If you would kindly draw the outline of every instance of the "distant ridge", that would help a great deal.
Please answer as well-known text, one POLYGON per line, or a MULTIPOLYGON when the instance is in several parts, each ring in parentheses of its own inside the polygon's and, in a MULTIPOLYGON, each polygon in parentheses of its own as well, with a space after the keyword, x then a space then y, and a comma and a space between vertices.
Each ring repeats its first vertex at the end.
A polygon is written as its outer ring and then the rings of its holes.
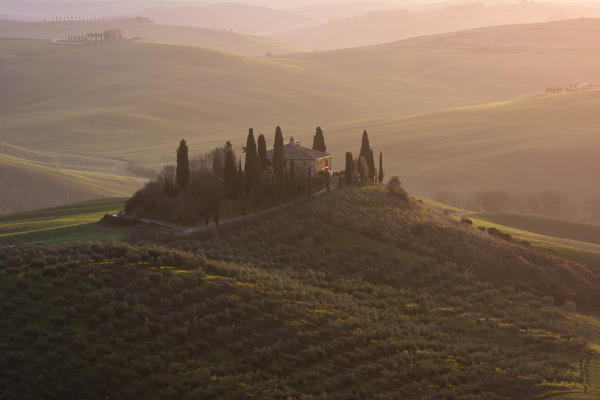
POLYGON ((7 20, 0 19, 0 38, 7 38, 48 39, 64 39, 71 35, 78 35, 115 28, 122 29, 126 38, 141 38, 151 41, 188 45, 203 46, 247 56, 261 56, 301 52, 308 51, 298 46, 270 39, 266 39, 222 30, 214 30, 196 27, 184 26, 162 25, 130 19, 122 21, 78 21, 56 22, 31 22, 7 20))

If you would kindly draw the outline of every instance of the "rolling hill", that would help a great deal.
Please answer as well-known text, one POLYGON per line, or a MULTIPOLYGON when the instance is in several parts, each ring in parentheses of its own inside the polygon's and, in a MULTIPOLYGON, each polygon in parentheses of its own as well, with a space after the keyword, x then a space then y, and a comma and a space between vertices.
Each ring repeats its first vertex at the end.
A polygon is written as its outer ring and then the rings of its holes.
POLYGON ((231 2, 229 3, 208 3, 196 5, 170 5, 142 10, 136 14, 148 17, 160 24, 194 26, 211 29, 222 29, 252 35, 263 36, 286 30, 301 28, 318 24, 318 21, 292 11, 271 8, 249 4, 231 2))
MULTIPOLYGON (((470 196, 485 191, 499 191, 512 195, 532 195, 539 192, 550 191, 559 193, 574 207, 580 207, 584 201, 592 199, 600 193, 600 185, 597 179, 597 153, 600 143, 596 128, 600 122, 597 110, 600 103, 600 92, 596 90, 555 96, 541 96, 521 100, 455 109, 395 118, 367 120, 331 126, 327 129, 331 149, 337 153, 353 149, 348 146, 348 133, 367 127, 376 139, 377 149, 389 155, 386 161, 387 171, 400 174, 409 190, 434 196, 439 192, 447 192, 455 196, 463 206, 470 196)), ((578 209, 567 216, 582 215, 578 209)))
POLYGON ((346 18, 334 19, 325 24, 297 29, 291 29, 271 35, 272 38, 296 44, 317 50, 327 50, 380 44, 419 36, 451 32, 498 25, 534 23, 563 20, 584 17, 600 18, 600 7, 591 2, 521 2, 514 1, 510 2, 463 2, 433 4, 414 10, 404 9, 373 11, 359 15, 351 15, 346 18))
POLYGON ((584 167, 589 167, 594 125, 596 94, 591 92, 460 109, 464 107, 543 93, 546 88, 577 82, 600 82, 600 21, 587 19, 552 23, 497 27, 412 39, 379 46, 269 58, 250 58, 205 48, 134 41, 67 46, 38 41, 6 40, 0 42, 0 115, 0 136, 3 142, 34 152, 42 151, 119 159, 155 169, 173 161, 175 144, 183 137, 190 143, 192 155, 203 153, 228 140, 240 146, 250 125, 271 140, 275 125, 283 126, 285 134, 309 142, 316 125, 325 126, 329 149, 338 156, 347 150, 357 151, 360 132, 367 128, 377 149, 386 150, 386 173, 402 175, 410 189, 423 193, 457 187, 458 182, 474 191, 491 187, 515 190, 526 187, 513 179, 523 168, 537 178, 544 175, 539 185, 556 185, 583 196, 595 190, 584 167), (555 165, 548 165, 555 173, 550 179, 544 170, 551 158, 550 151, 561 145, 562 171, 555 165), (473 165, 487 173, 486 178, 475 176, 473 165), (570 137, 561 134, 571 126, 577 127, 570 137))
POLYGON ((44 246, 0 247, 0 305, 2 312, 0 384, 7 399, 51 393, 58 398, 183 398, 334 398, 469 398, 528 399, 555 396, 565 399, 596 399, 600 328, 597 318, 584 312, 598 309, 599 274, 587 266, 561 259, 544 251, 504 241, 374 187, 344 189, 268 217, 191 236, 141 236, 131 242, 89 242, 44 246))
POLYGON ((285 43, 275 40, 245 35, 227 30, 217 30, 187 26, 163 25, 132 19, 118 21, 81 21, 59 22, 31 22, 4 20, 0 20, 0 38, 51 39, 66 39, 68 35, 79 35, 91 32, 100 32, 114 28, 122 30, 127 38, 138 37, 146 40, 195 46, 203 46, 248 56, 265 56, 269 54, 283 54, 308 51, 299 46, 285 43))
POLYGON ((122 197, 127 196, 141 187, 146 179, 129 175, 113 173, 104 172, 100 169, 94 172, 43 166, 25 159, 0 154, 0 185, 3 189, 0 204, 0 213, 7 213, 22 210, 29 210, 70 203, 78 201, 111 197, 122 197))

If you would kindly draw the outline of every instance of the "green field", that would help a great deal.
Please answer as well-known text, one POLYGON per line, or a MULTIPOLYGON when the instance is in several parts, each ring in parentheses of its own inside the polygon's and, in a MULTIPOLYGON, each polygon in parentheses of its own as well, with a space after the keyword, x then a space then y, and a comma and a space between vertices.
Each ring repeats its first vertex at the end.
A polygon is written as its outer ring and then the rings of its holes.
POLYGON ((126 38, 136 37, 151 41, 207 47, 247 56, 258 56, 263 57, 269 54, 284 54, 309 51, 299 46, 275 40, 231 32, 227 30, 215 30, 196 27, 164 25, 131 20, 123 21, 74 21, 57 23, 12 21, 0 19, 0 38, 39 39, 66 39, 68 35, 80 35, 92 32, 102 32, 108 29, 122 29, 126 38))
POLYGON ((113 228, 101 226, 96 224, 106 213, 110 214, 122 210, 126 199, 107 199, 90 201, 42 210, 18 213, 0 216, 0 244, 15 244, 50 243, 76 241, 89 241, 107 239, 119 239, 125 236, 129 230, 122 228, 113 228))

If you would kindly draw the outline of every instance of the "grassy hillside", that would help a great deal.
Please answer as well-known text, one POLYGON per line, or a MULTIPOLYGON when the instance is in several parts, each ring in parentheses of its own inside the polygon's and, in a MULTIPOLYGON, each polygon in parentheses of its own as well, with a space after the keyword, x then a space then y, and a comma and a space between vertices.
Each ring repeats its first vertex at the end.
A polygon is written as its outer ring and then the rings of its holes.
POLYGON ((380 44, 419 36, 436 34, 490 26, 543 22, 585 17, 600 17, 600 7, 593 3, 573 2, 508 2, 504 3, 490 2, 486 3, 466 3, 464 4, 448 4, 432 5, 423 10, 413 10, 401 9, 376 11, 352 14, 345 18, 335 18, 324 24, 297 29, 289 28, 283 32, 276 33, 271 37, 318 50, 338 49, 380 44))
POLYGON ((197 46, 203 46, 248 56, 265 56, 269 54, 283 54, 308 51, 299 46, 261 37, 245 35, 227 30, 214 30, 189 26, 163 25, 143 22, 134 20, 118 21, 80 21, 53 23, 49 22, 29 22, 4 20, 0 20, 0 38, 41 39, 66 39, 68 35, 79 35, 91 32, 99 32, 114 28, 121 29, 127 38, 137 37, 145 40, 197 46))
POLYGON ((577 207, 575 214, 581 215, 581 204, 599 193, 596 170, 597 149, 600 144, 596 128, 600 121, 597 111, 600 100, 600 90, 554 96, 541 96, 520 100, 392 118, 365 120, 329 126, 327 130, 330 148, 339 154, 347 150, 356 150, 358 143, 349 142, 350 134, 364 127, 368 127, 377 152, 382 149, 387 156, 384 168, 391 174, 400 174, 410 190, 432 196, 440 192, 448 193, 462 202, 482 191, 499 190, 512 195, 527 195, 548 190, 560 193, 568 202, 567 206, 577 207))
POLYGON ((57 205, 79 201, 102 198, 109 196, 127 196, 142 186, 145 179, 141 178, 98 172, 91 172, 47 167, 22 159, 0 154, 0 184, 4 189, 0 201, 0 213, 6 213, 17 210, 39 209, 51 205, 57 205))
MULTIPOLYGON (((597 20, 582 20, 557 23, 493 28, 409 40, 381 46, 262 59, 243 57, 204 48, 140 42, 108 43, 79 46, 64 46, 38 41, 0 41, 0 79, 4 96, 0 98, 0 136, 5 143, 35 152, 41 151, 114 158, 155 168, 174 159, 174 146, 184 136, 190 144, 192 155, 202 153, 230 139, 240 147, 250 126, 271 140, 275 125, 280 124, 288 135, 309 143, 316 125, 325 126, 329 149, 338 156, 347 150, 357 151, 361 129, 369 129, 373 143, 386 151, 386 173, 404 175, 411 190, 425 193, 457 187, 457 181, 474 191, 491 187, 518 190, 538 181, 538 186, 558 186, 585 197, 596 187, 590 186, 589 163, 593 141, 595 93, 527 100, 514 103, 445 111, 435 114, 413 115, 434 110, 498 101, 543 92, 544 88, 565 85, 573 81, 599 82, 600 53, 595 51, 600 24, 597 20), (559 156, 561 163, 549 162, 559 156)), ((338 168, 343 161, 338 157, 335 162, 338 168)))
POLYGON ((256 5, 231 2, 233 3, 213 3, 177 5, 172 5, 165 7, 154 7, 137 13, 162 24, 196 26, 205 28, 231 30, 248 34, 262 36, 277 32, 314 25, 318 22, 297 12, 280 9, 270 8, 256 5))
POLYGON ((107 199, 95 200, 35 211, 17 213, 0 216, 0 245, 15 244, 28 245, 26 244, 69 242, 117 239, 125 237, 130 231, 125 228, 113 228, 96 224, 106 214, 111 214, 123 209, 125 199, 107 199))
POLYGON ((552 218, 530 215, 526 215, 506 213, 476 213, 468 216, 474 218, 481 219, 502 225, 508 226, 543 235, 570 239, 578 241, 600 244, 600 225, 586 224, 552 218))
POLYGON ((166 398, 301 398, 337 399, 389 397, 417 398, 528 399, 565 392, 584 394, 584 384, 593 389, 594 368, 579 368, 582 362, 593 367, 597 320, 573 313, 573 303, 560 306, 564 301, 574 301, 580 310, 597 307, 600 278, 584 266, 562 260, 541 251, 500 241, 375 188, 339 191, 269 218, 187 238, 165 236, 151 241, 142 239, 129 245, 110 242, 72 245, 3 248, 0 252, 0 304, 4 315, 0 337, 0 379, 6 398, 33 397, 46 393, 61 398, 89 397, 166 398))

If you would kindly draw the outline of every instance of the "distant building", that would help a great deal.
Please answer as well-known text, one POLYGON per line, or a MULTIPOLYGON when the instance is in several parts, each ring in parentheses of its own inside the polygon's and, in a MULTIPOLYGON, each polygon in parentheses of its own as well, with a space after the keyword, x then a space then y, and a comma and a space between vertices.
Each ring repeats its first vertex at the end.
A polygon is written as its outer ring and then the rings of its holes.
MULTIPOLYGON (((295 163, 295 169, 297 172, 310 170, 311 174, 315 175, 321 171, 332 171, 332 163, 333 155, 301 146, 299 142, 294 142, 293 138, 291 138, 289 143, 284 146, 285 169, 290 169, 291 163, 295 163)), ((274 150, 269 150, 267 153, 268 166, 272 165, 274 150)))
POLYGON ((124 38, 124 34, 122 30, 118 29, 109 29, 103 32, 103 39, 105 40, 116 41, 123 40, 124 38))

